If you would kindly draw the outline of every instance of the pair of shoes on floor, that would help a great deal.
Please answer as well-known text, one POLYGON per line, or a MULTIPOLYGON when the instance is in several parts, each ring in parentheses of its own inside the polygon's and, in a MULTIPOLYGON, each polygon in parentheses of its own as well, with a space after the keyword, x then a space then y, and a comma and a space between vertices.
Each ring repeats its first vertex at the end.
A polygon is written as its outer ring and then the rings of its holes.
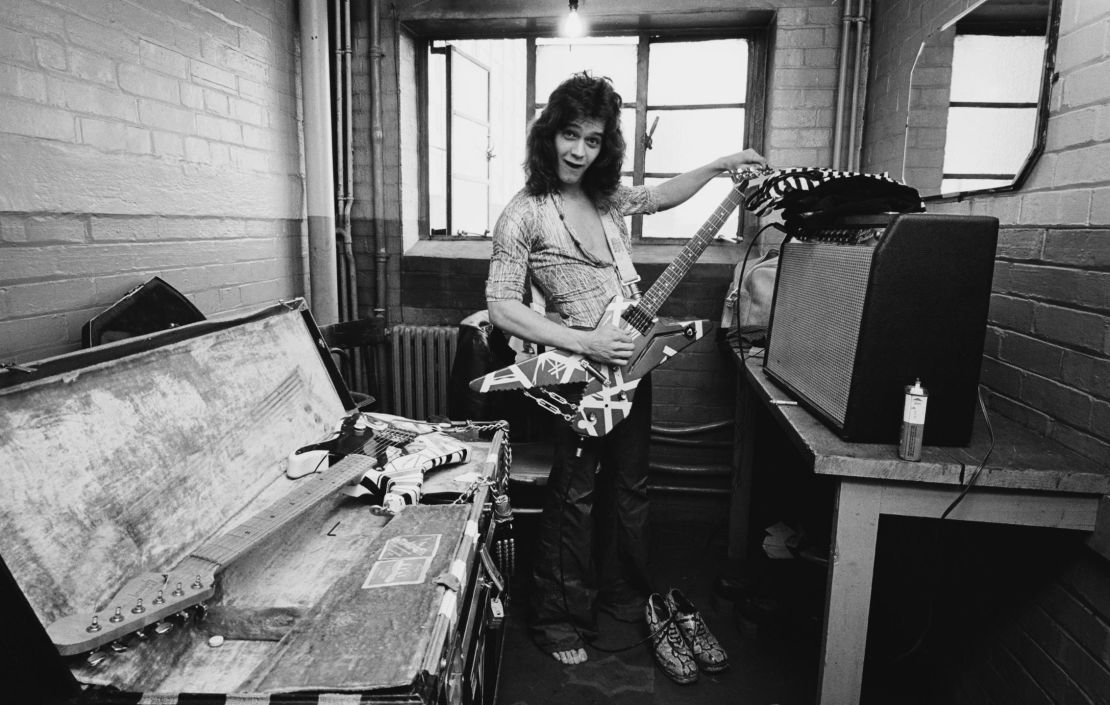
POLYGON ((653 652, 656 660, 668 677, 681 685, 696 682, 699 669, 709 673, 715 673, 728 668, 727 654, 719 642, 709 631, 701 615, 679 590, 673 588, 664 596, 654 592, 649 598, 645 610, 648 627, 652 634, 653 652))

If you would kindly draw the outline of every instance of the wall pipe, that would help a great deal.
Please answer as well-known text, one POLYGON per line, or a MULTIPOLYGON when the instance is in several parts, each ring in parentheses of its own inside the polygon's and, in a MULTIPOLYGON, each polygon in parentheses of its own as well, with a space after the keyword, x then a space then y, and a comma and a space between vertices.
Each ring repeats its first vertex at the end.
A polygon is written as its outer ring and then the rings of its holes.
POLYGON ((333 73, 335 88, 335 104, 333 117, 337 144, 335 154, 336 213, 337 219, 336 237, 339 245, 343 270, 339 279, 341 315, 342 320, 354 320, 358 318, 356 264, 353 252, 353 243, 351 227, 351 212, 353 200, 352 177, 353 164, 351 67, 352 45, 350 19, 350 0, 333 0, 332 4, 334 20, 336 44, 333 73))
POLYGON ((848 71, 848 56, 852 14, 854 7, 854 0, 844 0, 841 22, 840 52, 838 68, 838 79, 836 105, 834 118, 832 157, 831 168, 836 169, 841 169, 842 137, 844 126, 844 115, 846 99, 846 87, 848 71))
POLYGON ((374 315, 386 320, 387 300, 386 276, 388 256, 384 228, 384 182, 382 110, 381 62, 384 55, 381 45, 380 26, 381 0, 370 0, 370 79, 372 167, 372 198, 375 257, 376 261, 374 315))
POLYGON ((324 0, 301 0, 299 8, 301 51, 305 167, 306 217, 308 229, 311 310, 320 326, 338 322, 338 292, 335 238, 335 219, 333 211, 334 189, 331 177, 332 145, 329 93, 327 11, 324 0))
POLYGON ((862 54, 864 39, 864 30, 866 6, 867 0, 859 0, 859 6, 855 15, 851 18, 855 28, 855 56, 852 69, 852 92, 848 125, 848 154, 847 159, 848 169, 854 171, 859 169, 859 157, 856 144, 859 98, 861 82, 862 54))

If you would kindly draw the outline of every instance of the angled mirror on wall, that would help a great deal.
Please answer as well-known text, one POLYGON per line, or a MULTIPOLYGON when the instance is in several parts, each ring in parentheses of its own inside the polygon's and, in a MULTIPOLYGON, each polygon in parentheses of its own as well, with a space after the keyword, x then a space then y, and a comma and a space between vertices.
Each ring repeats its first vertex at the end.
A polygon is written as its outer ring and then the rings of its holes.
POLYGON ((1019 187, 1043 150, 1058 17, 1058 0, 983 0, 930 34, 924 39, 911 74, 902 180, 916 188, 925 199, 960 197, 971 194, 1007 191, 1019 187))

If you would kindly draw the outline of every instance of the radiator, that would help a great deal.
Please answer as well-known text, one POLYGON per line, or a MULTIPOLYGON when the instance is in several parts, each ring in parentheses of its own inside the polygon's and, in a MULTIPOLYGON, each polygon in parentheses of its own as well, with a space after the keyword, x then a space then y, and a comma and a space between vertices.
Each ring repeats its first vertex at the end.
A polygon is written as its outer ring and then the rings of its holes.
POLYGON ((457 328, 449 326, 411 325, 392 326, 390 333, 390 364, 392 413, 412 419, 425 420, 435 416, 447 417, 447 390, 450 371, 457 345, 457 328))

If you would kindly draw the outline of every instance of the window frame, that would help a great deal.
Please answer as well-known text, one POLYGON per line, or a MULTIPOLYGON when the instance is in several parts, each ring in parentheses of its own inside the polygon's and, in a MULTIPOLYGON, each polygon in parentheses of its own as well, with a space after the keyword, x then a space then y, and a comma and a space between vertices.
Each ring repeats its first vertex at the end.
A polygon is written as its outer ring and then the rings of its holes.
MULTIPOLYGON (((647 95, 648 61, 651 44, 722 39, 745 39, 749 45, 746 97, 744 103, 692 106, 700 109, 727 107, 743 107, 745 114, 743 142, 745 147, 764 153, 765 120, 767 104, 767 70, 770 50, 769 27, 762 25, 648 31, 611 29, 597 32, 597 36, 637 36, 637 101, 623 105, 636 110, 636 135, 626 136, 626 142, 633 147, 631 176, 634 184, 642 184, 645 177, 667 176, 645 172, 646 151, 642 137, 647 132, 647 115, 650 110, 675 109, 691 106, 657 106, 644 101, 640 97, 647 95)), ((419 37, 416 55, 420 123, 418 127, 420 196, 420 240, 489 241, 489 237, 432 234, 430 224, 428 129, 429 125, 429 81, 427 57, 434 43, 453 40, 442 36, 419 37)), ((534 33, 506 33, 485 37, 469 33, 460 39, 526 39, 526 125, 544 103, 536 103, 536 40, 553 34, 534 33)), ((696 233, 696 228, 685 236, 667 237, 642 237, 642 216, 632 216, 630 232, 637 245, 670 245, 683 244, 696 233)), ((758 218, 741 209, 738 238, 742 240, 753 234, 758 226, 758 218)), ((728 241, 715 240, 710 246, 733 245, 728 241)), ((452 148, 448 137, 447 151, 452 148)), ((689 168, 700 166, 692 163, 689 168)))

